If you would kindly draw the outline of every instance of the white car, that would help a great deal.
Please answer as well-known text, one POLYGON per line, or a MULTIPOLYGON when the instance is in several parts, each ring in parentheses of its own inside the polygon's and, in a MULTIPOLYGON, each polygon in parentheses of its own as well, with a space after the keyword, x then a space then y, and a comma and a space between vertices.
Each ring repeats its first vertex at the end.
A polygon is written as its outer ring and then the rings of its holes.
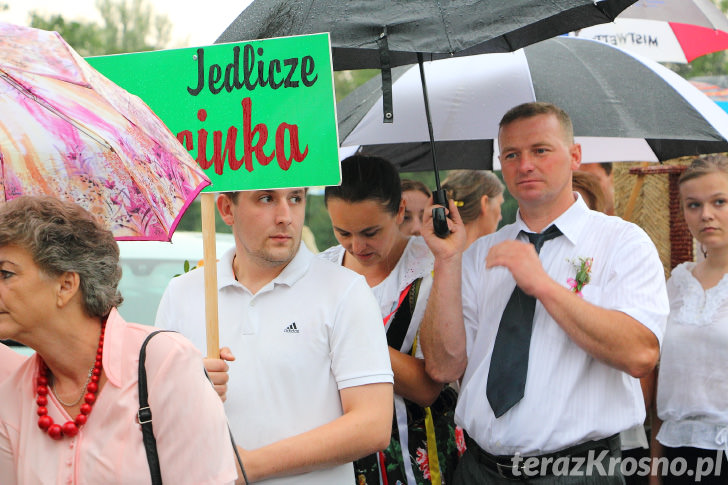
MULTIPOLYGON (((158 305, 164 291, 172 278, 185 272, 185 262, 189 262, 189 268, 197 267, 203 258, 202 234, 194 232, 174 232, 171 243, 152 241, 120 241, 120 263, 122 267, 122 277, 118 288, 125 300, 118 309, 124 319, 130 322, 153 325, 158 305)), ((216 238, 216 256, 218 260, 222 254, 234 245, 234 239, 232 234, 217 233, 216 238)), ((205 295, 200 295, 201 305, 205 295)))

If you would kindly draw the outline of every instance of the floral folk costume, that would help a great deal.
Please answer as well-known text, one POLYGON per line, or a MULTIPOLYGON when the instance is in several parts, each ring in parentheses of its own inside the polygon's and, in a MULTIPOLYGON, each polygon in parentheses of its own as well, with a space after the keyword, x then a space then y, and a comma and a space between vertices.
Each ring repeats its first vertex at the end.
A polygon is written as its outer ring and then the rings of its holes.
MULTIPOLYGON (((382 452, 365 457, 355 462, 356 485, 394 485, 398 483, 412 485, 446 484, 450 482, 460 455, 464 452, 465 443, 461 428, 454 425, 454 410, 457 399, 457 392, 447 385, 438 398, 430 407, 424 408, 395 394, 395 411, 390 445, 382 452)), ((387 333, 388 345, 404 353, 423 358, 418 345, 418 332, 424 313, 432 283, 433 256, 421 237, 411 237, 398 263, 386 279, 372 289, 379 303, 387 333)), ((322 258, 341 264, 346 250, 341 246, 335 246, 320 254, 322 258)))

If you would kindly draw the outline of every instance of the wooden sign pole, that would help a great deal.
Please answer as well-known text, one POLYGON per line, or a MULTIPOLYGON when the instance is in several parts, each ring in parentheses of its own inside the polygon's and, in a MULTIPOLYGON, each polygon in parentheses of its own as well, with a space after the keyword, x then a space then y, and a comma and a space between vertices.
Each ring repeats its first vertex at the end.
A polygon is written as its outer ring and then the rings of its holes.
POLYGON ((215 237, 216 233, 215 226, 215 193, 202 192, 201 197, 201 209, 204 267, 206 336, 207 346, 207 358, 219 358, 218 304, 216 244, 215 237))

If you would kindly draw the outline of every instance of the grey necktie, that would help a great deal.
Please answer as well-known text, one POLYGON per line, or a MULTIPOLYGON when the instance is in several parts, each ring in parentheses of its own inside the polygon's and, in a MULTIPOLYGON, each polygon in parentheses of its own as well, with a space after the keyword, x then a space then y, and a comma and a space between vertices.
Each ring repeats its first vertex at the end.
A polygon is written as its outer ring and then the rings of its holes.
MULTIPOLYGON (((489 370, 486 392, 487 397, 497 419, 522 399, 524 393, 528 364, 530 344, 536 300, 516 286, 513 291, 503 313, 496 337, 489 370)), ((538 254, 545 241, 563 235, 554 224, 541 233, 529 233, 524 231, 538 254)))

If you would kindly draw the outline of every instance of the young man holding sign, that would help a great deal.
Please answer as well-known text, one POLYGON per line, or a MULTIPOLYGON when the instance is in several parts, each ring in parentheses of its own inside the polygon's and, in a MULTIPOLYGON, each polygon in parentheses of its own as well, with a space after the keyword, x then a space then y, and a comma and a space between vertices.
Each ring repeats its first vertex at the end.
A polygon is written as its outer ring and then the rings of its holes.
MULTIPOLYGON (((226 411, 249 481, 281 485, 287 484, 336 485, 354 483, 352 461, 388 446, 392 420, 393 380, 385 336, 377 304, 363 277, 314 256, 301 242, 306 192, 303 188, 222 193, 216 203, 223 220, 232 227, 237 246, 223 255, 218 263, 219 324, 220 340, 226 347, 221 350, 221 359, 207 359, 205 364, 225 401, 226 411)), ((167 288, 158 309, 156 326, 180 331, 204 352, 206 347, 203 293, 203 272, 200 268, 174 279, 167 288)))

